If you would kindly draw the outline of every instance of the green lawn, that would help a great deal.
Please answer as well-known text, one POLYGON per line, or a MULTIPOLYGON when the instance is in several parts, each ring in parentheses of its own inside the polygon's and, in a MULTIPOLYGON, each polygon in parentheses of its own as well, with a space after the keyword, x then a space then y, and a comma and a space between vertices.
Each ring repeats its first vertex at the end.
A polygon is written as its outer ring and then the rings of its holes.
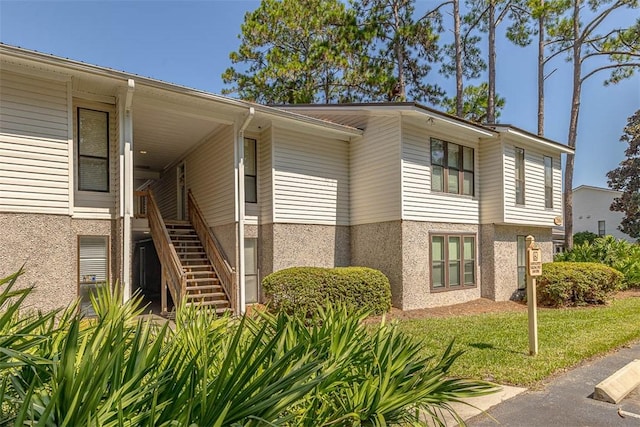
POLYGON ((499 383, 526 386, 530 387, 549 376, 595 355, 602 354, 640 338, 640 298, 629 298, 614 301, 611 305, 593 308, 555 309, 538 310, 539 354, 533 357, 528 355, 528 326, 526 313, 504 313, 442 318, 430 318, 402 321, 398 324, 401 330, 425 342, 425 352, 432 354, 441 354, 451 340, 456 339, 454 348, 466 351, 453 366, 451 374, 456 376, 485 379, 499 383))

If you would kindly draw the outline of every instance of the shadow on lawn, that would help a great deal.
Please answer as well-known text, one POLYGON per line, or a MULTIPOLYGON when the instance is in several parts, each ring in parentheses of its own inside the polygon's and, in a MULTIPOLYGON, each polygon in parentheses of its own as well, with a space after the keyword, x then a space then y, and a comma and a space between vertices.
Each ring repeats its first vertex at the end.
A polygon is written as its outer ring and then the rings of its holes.
POLYGON ((509 349, 495 347, 493 344, 487 343, 468 343, 469 347, 472 347, 481 350, 495 350, 516 354, 525 354, 522 352, 509 349))

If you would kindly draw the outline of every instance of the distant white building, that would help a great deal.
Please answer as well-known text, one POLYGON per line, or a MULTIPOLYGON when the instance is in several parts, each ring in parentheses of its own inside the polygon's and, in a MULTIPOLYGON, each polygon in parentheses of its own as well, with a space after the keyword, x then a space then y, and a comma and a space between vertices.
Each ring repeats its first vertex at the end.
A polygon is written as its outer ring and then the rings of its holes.
POLYGON ((614 199, 619 196, 622 192, 604 188, 583 185, 573 189, 573 229, 574 233, 588 231, 596 234, 600 236, 611 235, 618 239, 624 239, 631 242, 636 241, 628 235, 619 231, 619 227, 624 216, 621 212, 610 211, 610 207, 614 199))

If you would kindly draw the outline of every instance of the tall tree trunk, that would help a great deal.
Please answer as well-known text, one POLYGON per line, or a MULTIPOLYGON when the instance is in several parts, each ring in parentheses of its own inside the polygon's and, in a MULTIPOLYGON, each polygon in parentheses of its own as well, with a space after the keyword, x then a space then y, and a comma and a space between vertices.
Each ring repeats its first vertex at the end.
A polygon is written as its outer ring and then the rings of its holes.
MULTIPOLYGON (((544 136, 544 71, 545 49, 545 45, 544 41, 545 35, 545 16, 543 12, 539 18, 538 23, 538 98, 538 110, 537 114, 538 118, 537 132, 539 136, 544 136)), ((544 6, 544 0, 541 0, 541 6, 544 6)))
POLYGON ((463 117, 464 113, 463 87, 463 73, 462 54, 460 20, 459 0, 453 0, 454 29, 455 45, 456 80, 456 116, 463 117))
POLYGON ((495 0, 490 0, 489 4, 488 15, 489 30, 488 39, 488 49, 489 53, 488 64, 488 88, 487 111, 487 123, 495 123, 495 68, 496 54, 495 47, 496 39, 495 41, 496 33, 495 10, 495 0))
MULTIPOLYGON (((581 64, 581 51, 583 40, 580 31, 580 6, 581 0, 573 0, 573 28, 574 42, 572 50, 573 70, 573 88, 571 109, 569 130, 567 143, 570 148, 576 148, 578 124, 581 93, 581 64)), ((572 197, 573 176, 574 168, 574 154, 568 154, 565 171, 564 184, 565 185, 564 194, 565 238, 565 247, 570 250, 573 246, 573 220, 572 197)))
POLYGON ((406 101, 406 85, 404 69, 404 47, 399 39, 398 30, 401 25, 399 14, 399 5, 397 1, 394 1, 393 8, 394 19, 396 35, 394 48, 396 52, 397 68, 398 87, 394 91, 401 102, 406 101))

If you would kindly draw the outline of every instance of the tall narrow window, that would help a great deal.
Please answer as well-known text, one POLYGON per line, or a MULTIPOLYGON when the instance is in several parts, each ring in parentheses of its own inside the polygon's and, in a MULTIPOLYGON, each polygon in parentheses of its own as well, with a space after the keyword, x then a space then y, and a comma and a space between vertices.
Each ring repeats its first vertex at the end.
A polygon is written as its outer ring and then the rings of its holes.
POLYGON ((109 192, 109 150, 108 113, 104 112, 81 108, 78 108, 77 112, 78 140, 78 190, 87 191, 109 192))
POLYGON ((431 163, 432 167, 431 186, 431 190, 440 192, 444 191, 445 149, 445 142, 435 139, 431 139, 431 163))
POLYGON ((257 203, 257 164, 256 139, 244 138, 244 155, 245 159, 244 163, 245 189, 245 202, 250 203, 257 203))
POLYGON ((433 236, 431 244, 432 272, 432 288, 445 288, 445 259, 444 236, 433 236))
POLYGON ((474 196, 474 152, 473 148, 431 138, 431 190, 434 191, 451 193, 474 196))
POLYGON ((525 205, 525 153, 524 149, 516 147, 515 150, 515 182, 516 200, 516 204, 525 205))
POLYGON ((545 189, 545 208, 549 209, 553 209, 553 162, 552 157, 544 156, 544 167, 545 189))
POLYGON ((449 286, 458 286, 461 284, 460 277, 460 267, 461 263, 460 248, 460 239, 459 235, 454 237, 449 237, 448 242, 449 246, 448 247, 449 271, 448 270, 449 282, 449 286))
POLYGON ((259 296, 257 251, 257 239, 253 238, 245 238, 245 303, 249 304, 258 302, 259 296))
POLYGON ((463 147, 462 153, 463 165, 463 175, 462 194, 474 196, 474 150, 469 147, 463 147))
POLYGON ((464 286, 475 286, 476 282, 476 253, 475 236, 461 235, 453 234, 455 235, 431 235, 431 288, 434 290, 458 289, 464 286))
POLYGON ((524 290, 526 287, 526 237, 521 235, 517 236, 517 290, 524 290))
POLYGON ((606 232, 605 225, 605 221, 603 220, 599 220, 598 223, 598 236, 605 236, 606 232))
POLYGON ((471 285, 475 284, 475 237, 464 237, 463 252, 464 268, 463 285, 471 285))
POLYGON ((108 254, 108 237, 104 236, 79 236, 78 241, 78 263, 79 285, 79 294, 82 311, 87 314, 94 314, 91 305, 90 298, 90 294, 94 292, 98 286, 105 284, 108 278, 109 259, 108 254))

